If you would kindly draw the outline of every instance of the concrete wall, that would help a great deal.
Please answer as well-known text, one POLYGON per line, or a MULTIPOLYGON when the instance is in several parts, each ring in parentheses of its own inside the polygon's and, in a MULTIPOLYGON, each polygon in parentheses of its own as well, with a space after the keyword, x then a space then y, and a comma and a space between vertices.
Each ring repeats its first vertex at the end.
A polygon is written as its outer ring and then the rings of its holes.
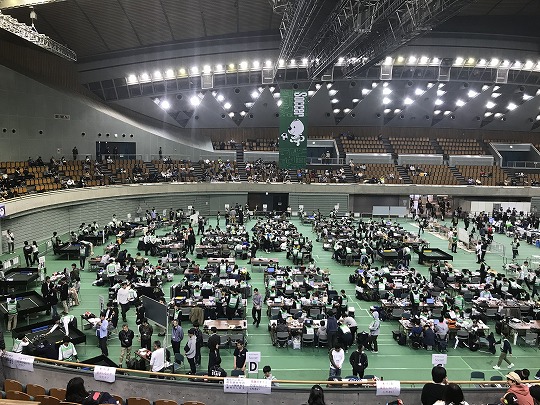
MULTIPOLYGON (((291 388, 282 386, 272 389, 271 395, 239 394, 223 393, 223 386, 217 384, 180 382, 169 380, 161 380, 123 376, 117 375, 115 382, 111 384, 103 382, 94 381, 92 372, 69 369, 35 363, 33 372, 5 368, 5 377, 15 379, 25 384, 31 383, 43 385, 48 388, 55 387, 64 388, 69 380, 76 376, 82 376, 87 390, 106 391, 124 398, 139 396, 152 400, 163 399, 170 399, 175 400, 179 403, 190 400, 196 400, 208 404, 215 404, 219 403, 243 405, 276 405, 303 404, 307 403, 311 383, 302 388, 291 388)), ((374 388, 324 388, 325 403, 329 405, 346 404, 359 404, 382 405, 396 398, 387 396, 376 396, 374 388)), ((464 388, 466 401, 471 405, 497 403, 499 398, 504 394, 506 389, 490 388, 464 388)), ((402 388, 400 397, 405 404, 419 404, 423 383, 419 383, 415 388, 402 388)))

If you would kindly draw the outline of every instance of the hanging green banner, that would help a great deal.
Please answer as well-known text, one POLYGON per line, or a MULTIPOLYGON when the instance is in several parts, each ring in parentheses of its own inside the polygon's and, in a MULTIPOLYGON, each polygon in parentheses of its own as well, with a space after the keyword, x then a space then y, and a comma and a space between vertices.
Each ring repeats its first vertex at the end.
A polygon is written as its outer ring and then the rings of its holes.
POLYGON ((307 91, 303 90, 281 89, 280 96, 282 103, 280 107, 280 125, 279 148, 279 167, 283 169, 291 169, 295 170, 305 168, 307 155, 307 123, 308 119, 307 110, 307 91))

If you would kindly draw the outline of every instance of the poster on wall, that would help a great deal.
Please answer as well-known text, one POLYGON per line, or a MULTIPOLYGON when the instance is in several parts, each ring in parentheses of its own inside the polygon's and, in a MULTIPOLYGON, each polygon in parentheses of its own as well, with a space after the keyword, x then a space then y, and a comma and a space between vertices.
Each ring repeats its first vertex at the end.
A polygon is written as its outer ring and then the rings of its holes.
POLYGON ((307 90, 281 89, 280 99, 282 103, 280 107, 280 123, 279 146, 279 167, 282 169, 294 170, 306 168, 308 127, 307 100, 308 94, 307 90))

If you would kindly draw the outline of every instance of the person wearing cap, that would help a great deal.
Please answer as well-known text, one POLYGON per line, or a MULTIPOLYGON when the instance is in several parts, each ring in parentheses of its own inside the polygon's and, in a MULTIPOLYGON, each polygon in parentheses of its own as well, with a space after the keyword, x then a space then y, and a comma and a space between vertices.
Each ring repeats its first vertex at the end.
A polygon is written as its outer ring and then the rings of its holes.
POLYGON ((368 348, 374 353, 378 353, 378 348, 377 339, 380 332, 380 326, 379 313, 373 309, 371 310, 373 319, 369 326, 369 335, 368 348))
POLYGON ((190 365, 190 374, 196 374, 196 365, 195 361, 196 351, 196 342, 195 329, 191 327, 188 331, 188 341, 184 347, 185 355, 190 365))
MULTIPOLYGON (((515 372, 510 372, 506 377, 509 388, 507 392, 503 398, 501 398, 501 403, 506 404, 503 400, 510 401, 510 398, 506 398, 508 394, 513 394, 516 396, 517 400, 516 404, 523 405, 534 405, 534 401, 529 391, 529 387, 522 383, 520 376, 515 372)), ((510 404, 513 402, 507 402, 510 404)))
POLYGON ((497 370, 500 369, 500 366, 503 360, 507 363, 508 363, 508 367, 509 369, 513 367, 514 367, 514 365, 507 357, 508 355, 512 355, 512 348, 509 341, 507 337, 503 335, 503 339, 501 347, 501 353, 498 360, 497 365, 493 366, 493 368, 497 370))
POLYGON ((217 333, 217 329, 214 325, 211 329, 211 334, 208 338, 207 344, 209 349, 208 368, 208 375, 211 375, 211 372, 215 365, 221 362, 219 347, 221 339, 217 333))
POLYGON ((58 360, 65 361, 78 361, 77 352, 74 345, 71 341, 70 337, 66 335, 62 340, 63 343, 59 346, 58 360))

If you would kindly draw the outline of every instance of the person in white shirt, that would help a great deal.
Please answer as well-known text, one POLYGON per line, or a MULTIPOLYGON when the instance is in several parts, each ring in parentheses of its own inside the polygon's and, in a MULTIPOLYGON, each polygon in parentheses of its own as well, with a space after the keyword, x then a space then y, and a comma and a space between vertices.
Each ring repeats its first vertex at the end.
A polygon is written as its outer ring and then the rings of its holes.
POLYGON ((117 296, 117 302, 120 304, 121 308, 122 321, 127 323, 126 314, 129 309, 130 305, 130 292, 126 282, 122 282, 121 287, 122 288, 118 289, 117 296))
POLYGON ((14 343, 12 350, 13 353, 22 353, 24 349, 24 347, 29 346, 30 342, 27 337, 23 334, 19 334, 15 340, 14 343))
POLYGON ((74 323, 75 319, 76 319, 74 315, 67 314, 60 317, 58 316, 54 317, 55 323, 53 326, 45 335, 48 335, 52 333, 62 324, 64 328, 65 335, 69 337, 69 325, 70 323, 74 323))
MULTIPOLYGON (((161 347, 161 341, 154 341, 154 350, 151 356, 150 363, 151 371, 156 372, 162 372, 164 368, 165 368, 167 364, 166 357, 166 349, 161 347)), ((161 375, 160 378, 164 378, 161 375)))
POLYGON ((334 348, 329 352, 330 365, 329 378, 336 378, 341 377, 341 371, 344 360, 344 351, 341 347, 341 343, 335 343, 334 348))
POLYGON ((59 346, 59 353, 58 360, 65 361, 76 361, 77 359, 77 352, 74 345, 70 340, 69 336, 64 336, 62 345, 59 346))

